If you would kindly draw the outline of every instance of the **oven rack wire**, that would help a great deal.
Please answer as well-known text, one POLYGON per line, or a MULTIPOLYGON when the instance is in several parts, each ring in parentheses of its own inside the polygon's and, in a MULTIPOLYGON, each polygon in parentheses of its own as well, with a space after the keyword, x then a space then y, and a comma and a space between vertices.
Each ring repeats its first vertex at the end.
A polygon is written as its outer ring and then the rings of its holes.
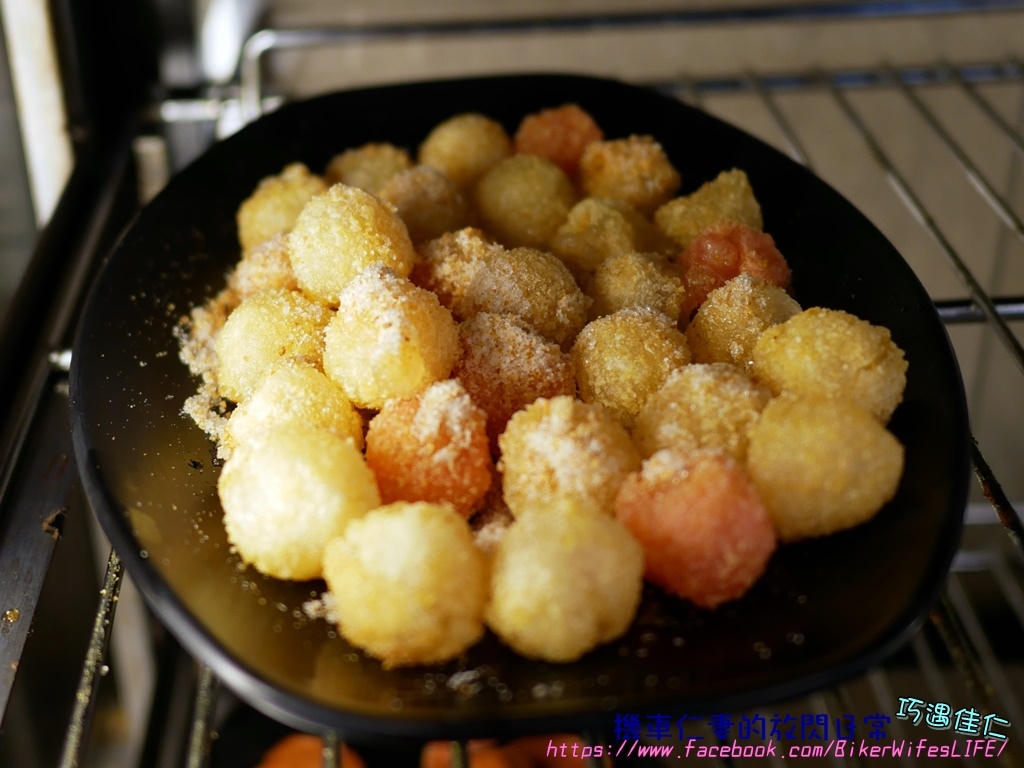
MULTIPOLYGON (((920 183, 904 174, 856 102, 857 92, 883 92, 897 96, 924 121, 961 168, 962 174, 1000 220, 1008 237, 1024 239, 1020 208, 1011 198, 1024 162, 1023 108, 1009 118, 984 95, 987 85, 1012 89, 1017 105, 1024 105, 1024 66, 1016 59, 968 64, 930 63, 926 65, 777 73, 741 72, 731 76, 684 78, 642 83, 705 107, 724 94, 751 97, 758 101, 793 158, 814 168, 811 156, 786 110, 786 95, 812 93, 826 95, 860 137, 861 149, 936 247, 935 258, 944 258, 963 286, 963 295, 935 301, 946 326, 983 326, 998 340, 1024 380, 1024 350, 1012 324, 1024 318, 1024 297, 987 291, 922 200, 920 183), (1013 149, 1008 183, 994 183, 971 161, 972 149, 961 144, 921 96, 934 87, 957 88, 1013 149)), ((1024 724, 1024 657, 1006 649, 1005 637, 1024 637, 1024 522, 975 438, 970 449, 983 503, 971 505, 979 524, 969 525, 943 594, 908 647, 862 677, 791 703, 793 710, 838 714, 854 711, 885 711, 898 696, 911 695, 907 680, 911 673, 924 680, 923 699, 969 703, 980 711, 998 713, 1018 727, 1024 724), (1009 622, 994 624, 977 599, 980 581, 993 587, 999 615, 1009 622)), ((35 575, 16 585, 17 599, 0 619, 7 642, 0 646, 0 713, 6 705, 45 571, 75 493, 67 421, 66 384, 68 357, 65 347, 74 317, 69 313, 53 322, 48 353, 34 368, 33 397, 4 457, 0 499, 13 519, 0 543, 0 573, 9 573, 19 558, 32 558, 35 575), (44 509, 49 530, 43 539, 27 535, 44 509), (60 463, 30 459, 40 455, 64 457, 60 463)), ((61 767, 87 765, 86 750, 101 687, 109 676, 111 634, 125 572, 116 553, 110 551, 70 723, 65 733, 61 767)), ((189 768, 207 766, 218 725, 218 704, 229 698, 209 669, 199 664, 190 679, 186 747, 175 754, 189 768)), ((352 30, 290 30, 286 36, 265 31, 250 40, 236 104, 268 104, 258 77, 260 58, 275 48, 271 41, 288 40, 287 45, 348 42, 352 30)), ((214 110, 181 110, 165 102, 159 112, 189 121, 223 114, 223 100, 214 110)), ((343 734, 324 734, 323 766, 338 766, 343 734)), ((100 248, 102 225, 90 226, 77 249, 93 257, 100 248)), ((88 268, 79 266, 61 289, 66 295, 81 296, 88 268)), ((1012 740, 1000 764, 1024 766, 1024 750, 1012 740)), ((865 760, 834 758, 819 764, 862 765, 865 760)), ((161 734, 153 718, 148 741, 181 736, 161 734)), ((455 745, 453 765, 465 764, 465 745, 455 745)), ((100 196, 100 216, 109 214, 113 200, 100 196)), ((914 739, 913 727, 896 722, 896 730, 914 739)), ((126 175, 127 157, 121 157, 113 175, 126 175)), ((750 761, 719 759, 718 765, 745 765, 750 761)), ((980 759, 965 759, 964 765, 980 765, 980 759)))

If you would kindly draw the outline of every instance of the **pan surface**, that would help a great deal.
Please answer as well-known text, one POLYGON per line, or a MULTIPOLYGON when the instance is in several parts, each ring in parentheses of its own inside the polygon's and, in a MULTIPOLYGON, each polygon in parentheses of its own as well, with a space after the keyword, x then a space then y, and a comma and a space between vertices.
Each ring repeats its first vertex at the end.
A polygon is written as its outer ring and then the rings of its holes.
POLYGON ((106 261, 87 303, 74 349, 71 382, 74 446, 86 493, 129 573, 161 620, 237 694, 270 716, 304 730, 337 729, 351 737, 448 738, 610 727, 615 715, 730 712, 803 693, 862 671, 905 641, 938 594, 959 540, 969 475, 969 436, 962 383, 947 337, 927 294, 896 250, 866 218, 821 180, 764 143, 669 96, 613 81, 578 76, 530 75, 405 84, 332 94, 283 107, 215 146, 180 174, 141 213, 106 261), (180 317, 218 292, 239 253, 233 214, 261 179, 298 160, 319 171, 333 154, 374 140, 414 149, 436 123, 459 112, 478 111, 502 121, 511 132, 529 112, 574 101, 593 114, 609 138, 649 133, 662 144, 683 176, 683 193, 733 167, 745 169, 763 209, 764 223, 794 270, 794 293, 801 305, 841 308, 889 329, 909 361, 906 396, 889 426, 906 447, 906 467, 897 495, 874 520, 850 532, 779 548, 765 576, 744 599, 708 613, 649 589, 629 634, 567 666, 523 660, 489 636, 458 662, 439 667, 386 671, 302 612, 303 603, 322 591, 322 583, 282 583, 243 568, 225 540, 216 490, 218 471, 212 443, 180 410, 197 385, 179 359, 172 332, 180 317))

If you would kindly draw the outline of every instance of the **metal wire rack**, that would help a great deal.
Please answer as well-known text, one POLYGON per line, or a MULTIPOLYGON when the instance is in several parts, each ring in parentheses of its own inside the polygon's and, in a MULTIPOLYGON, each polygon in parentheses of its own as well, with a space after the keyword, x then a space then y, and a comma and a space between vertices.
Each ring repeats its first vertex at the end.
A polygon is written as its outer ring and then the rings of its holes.
MULTIPOLYGON (((879 108, 907 110, 952 161, 966 185, 957 203, 976 193, 1000 228, 991 241, 996 263, 1015 256, 1014 241, 1024 242, 1024 132, 1024 64, 1011 59, 963 64, 936 62, 913 66, 770 73, 740 72, 730 76, 672 78, 645 84, 724 115, 782 147, 830 181, 829 170, 818 162, 821 124, 807 124, 807 110, 830 110, 857 139, 843 146, 860 153, 853 162, 892 189, 884 207, 897 201, 931 245, 925 259, 945 259, 960 289, 935 300, 951 334, 961 326, 995 340, 1015 371, 1010 387, 1016 399, 1024 392, 1024 354, 1018 322, 1024 319, 1024 291, 999 293, 931 208, 931 179, 906 171, 887 134, 875 124, 879 108), (980 149, 963 141, 956 120, 983 120, 1006 149, 994 171, 975 160, 980 149), (956 110, 938 108, 931 97, 940 92, 960 100, 956 110), (734 117, 756 115, 747 125, 734 117)), ((1024 526, 1021 515, 1000 479, 1016 481, 1013 457, 989 464, 984 437, 978 434, 971 449, 980 492, 969 510, 965 537, 940 600, 908 647, 862 677, 770 710, 735 715, 768 718, 781 710, 827 715, 832 722, 848 713, 892 712, 896 701, 913 698, 923 705, 948 702, 998 716, 1011 736, 998 758, 1000 765, 1024 765, 1024 746, 1013 737, 1024 718, 1024 526)), ((51 320, 45 348, 34 362, 31 396, 3 458, 0 491, 7 526, 0 541, 0 574, 15 574, 15 582, 3 583, 0 655, 0 712, 8 701, 53 550, 62 535, 66 515, 87 513, 75 487, 67 425, 66 379, 68 339, 87 276, 109 238, 111 212, 128 172, 129 158, 124 154, 111 164, 110 178, 92 223, 77 243, 75 265, 60 285, 64 311, 51 320)), ((178 659, 159 666, 148 733, 139 764, 207 766, 225 708, 233 703, 207 668, 178 659), (186 714, 168 718, 175 706, 186 714)), ((63 766, 88 765, 86 753, 105 682, 111 677, 111 637, 125 573, 118 556, 110 552, 59 764, 63 766)), ((353 30, 263 31, 247 45, 239 91, 230 98, 161 104, 162 121, 210 122, 223 118, 228 101, 248 116, 274 100, 262 91, 259 60, 277 47, 350 43, 353 30)), ((944 735, 912 719, 891 719, 889 735, 895 740, 915 741, 944 735)), ((323 756, 324 768, 339 765, 343 734, 325 734, 323 756)), ((867 755, 812 757, 810 765, 863 765, 876 762, 867 755)), ((364 30, 374 37, 424 33, 423 27, 364 30)), ((437 26, 436 34, 480 32, 474 24, 437 26)), ((576 20, 580 26, 639 22, 631 18, 576 20)), ((717 758, 717 765, 762 765, 765 759, 717 758)), ((926 755, 890 756, 888 764, 918 765, 926 755)), ((707 744, 716 744, 715 730, 703 722, 695 733, 707 744)), ((455 745, 452 764, 465 764, 465 745, 455 745)), ((963 755, 962 765, 981 765, 985 755, 963 755)), ((540 22, 516 21, 515 30, 529 31, 540 22)), ((641 758, 623 755, 615 765, 639 764, 641 758)))

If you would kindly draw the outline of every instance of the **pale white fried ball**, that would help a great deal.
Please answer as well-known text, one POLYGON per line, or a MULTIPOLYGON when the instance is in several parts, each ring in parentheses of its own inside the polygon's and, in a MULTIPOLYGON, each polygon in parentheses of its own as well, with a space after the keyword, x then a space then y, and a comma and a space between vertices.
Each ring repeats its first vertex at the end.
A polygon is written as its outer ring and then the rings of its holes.
POLYGON ((502 475, 504 500, 515 517, 537 504, 567 500, 610 515, 613 511, 615 497, 626 475, 640 466, 640 459, 626 429, 600 405, 582 402, 570 396, 539 399, 512 416, 498 441, 501 452, 498 468, 502 475))
POLYGON ((902 350, 893 342, 889 329, 870 323, 842 310, 812 307, 763 332, 753 349, 753 374, 777 394, 783 391, 847 398, 859 404, 885 424, 902 399, 906 381, 907 363, 902 350))
POLYGON ((323 180, 309 171, 308 167, 301 163, 293 163, 286 166, 280 174, 264 178, 250 196, 243 201, 236 214, 238 234, 243 254, 278 234, 289 232, 293 227, 300 212, 312 197, 325 191, 327 186, 323 180))
POLYGON ((701 364, 692 363, 672 371, 661 388, 649 397, 637 417, 633 432, 633 438, 644 459, 663 449, 688 450, 698 448, 719 449, 742 463, 746 455, 749 430, 771 399, 769 390, 748 376, 738 367, 723 363, 701 364))
POLYGON ((237 403, 245 399, 280 359, 290 357, 299 358, 317 366, 321 364, 324 345, 323 331, 332 314, 326 306, 295 291, 272 289, 259 292, 246 299, 233 310, 216 337, 215 348, 217 360, 216 377, 221 395, 237 403))
POLYGON ((859 525, 872 517, 895 495, 903 469, 904 449, 897 439, 867 410, 847 399, 783 393, 764 409, 759 420, 750 430, 747 466, 751 479, 768 508, 781 540, 787 541, 824 535, 859 525))
POLYGON ((292 422, 267 431, 261 439, 239 445, 223 466, 218 485, 228 539, 244 561, 268 576, 291 580, 313 579, 321 575, 321 562, 326 541, 341 534, 349 523, 381 504, 376 482, 363 457, 352 441, 329 431, 292 422))
POLYGON ((453 659, 481 638, 484 631, 483 614, 487 596, 487 564, 484 554, 475 546, 467 522, 448 506, 423 502, 397 502, 378 508, 347 527, 343 535, 328 542, 323 563, 324 578, 336 605, 340 631, 344 638, 380 660, 385 668, 407 665, 439 663, 453 659))
POLYGON ((690 351, 685 337, 671 318, 653 309, 640 307, 625 309, 590 322, 578 335, 571 351, 576 373, 579 396, 583 401, 600 403, 627 428, 632 428, 637 416, 649 397, 662 386, 672 371, 690 362, 690 351))
POLYGON ((323 366, 326 374, 339 383, 357 407, 379 409, 388 399, 414 396, 433 382, 449 377, 458 352, 458 328, 449 311, 441 305, 436 296, 381 264, 367 268, 349 283, 339 296, 339 310, 326 328, 323 366))
POLYGON ((351 280, 366 268, 375 264, 383 264, 402 276, 408 276, 417 258, 406 227, 392 205, 363 190, 342 184, 335 184, 324 193, 315 197, 302 209, 289 236, 292 266, 302 290, 332 305, 337 305, 340 294, 351 280))
POLYGON ((801 306, 780 287, 752 275, 743 273, 728 281, 722 286, 710 292, 686 328, 686 335, 695 362, 704 363, 720 362, 733 364, 742 368, 749 374, 753 374, 753 350, 762 333, 768 328, 784 321, 801 311, 801 306))
POLYGON ((581 503, 563 500, 536 506, 520 517, 506 530, 494 549, 491 569, 491 595, 486 611, 487 625, 508 645, 523 656, 554 662, 572 662, 597 646, 621 636, 633 620, 640 602, 644 564, 643 549, 616 518, 581 503))
POLYGON ((222 445, 229 451, 238 445, 259 439, 264 432, 276 426, 296 422, 332 431, 340 436, 352 439, 358 449, 362 450, 364 441, 362 420, 342 388, 311 364, 296 359, 285 359, 275 365, 250 396, 233 410, 224 431, 222 445))

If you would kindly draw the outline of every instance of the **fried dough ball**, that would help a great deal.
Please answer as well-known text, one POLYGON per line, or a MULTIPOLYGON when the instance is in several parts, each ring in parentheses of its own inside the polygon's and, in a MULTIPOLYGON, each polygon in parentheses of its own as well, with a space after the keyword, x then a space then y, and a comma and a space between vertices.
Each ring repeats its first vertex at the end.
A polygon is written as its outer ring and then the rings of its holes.
POLYGON ((446 505, 417 502, 397 502, 377 509, 349 525, 342 536, 332 539, 325 547, 323 570, 328 589, 334 598, 341 632, 345 639, 379 659, 385 668, 421 664, 434 664, 454 659, 484 635, 483 614, 487 596, 487 565, 484 555, 475 546, 466 521, 446 505))
POLYGON ((682 248, 686 248, 697 235, 710 227, 731 221, 759 230, 763 228, 762 214, 746 174, 742 170, 732 169, 721 173, 713 180, 705 183, 691 194, 673 199, 661 206, 654 214, 654 219, 659 229, 669 236, 682 248))
POLYGON ((340 183, 376 194, 389 182, 393 176, 412 167, 414 162, 405 150, 388 143, 369 143, 359 147, 346 150, 332 157, 324 172, 324 178, 329 186, 340 183))
POLYGON ((537 248, 546 248, 576 201, 576 193, 566 174, 553 163, 535 155, 514 155, 501 161, 485 173, 477 182, 473 191, 473 198, 484 229, 507 247, 526 246, 537 248))
POLYGON ((222 446, 228 453, 238 445, 259 439, 262 434, 273 427, 294 422, 325 429, 352 440, 358 449, 362 450, 364 443, 362 420, 342 388, 310 363, 292 359, 283 359, 270 370, 250 396, 233 410, 224 431, 222 446))
POLYGON ((323 364, 325 373, 340 384, 356 406, 363 408, 380 408, 388 399, 413 396, 431 383, 449 377, 458 352, 458 331, 449 311, 440 304, 436 296, 382 265, 374 265, 366 269, 351 281, 339 297, 339 310, 326 328, 323 364))
POLYGON ((503 126, 495 120, 478 113, 464 113, 450 118, 434 127, 419 147, 418 162, 432 167, 446 174, 456 185, 465 190, 471 188, 482 175, 503 159, 512 154, 513 148, 511 139, 503 126))
POLYGON ((487 414, 487 431, 492 450, 497 448, 499 436, 514 413, 538 399, 576 394, 575 374, 570 355, 562 351, 558 345, 535 332, 516 316, 482 312, 459 325, 460 354, 452 375, 459 380, 471 397, 487 414))
POLYGON ((812 307, 765 331, 754 346, 753 373, 777 394, 786 391, 846 398, 856 402, 885 424, 901 401, 906 382, 907 363, 903 352, 892 340, 888 329, 870 323, 841 310, 812 307))
POLYGON ((547 109, 525 116, 514 134, 514 152, 540 156, 554 163, 571 179, 575 177, 581 156, 586 146, 592 142, 603 139, 603 132, 592 116, 576 104, 566 104, 559 107, 547 109))
POLYGON ((666 202, 678 191, 681 181, 680 176, 660 144, 652 136, 634 135, 627 138, 599 141, 588 144, 581 157, 579 168, 579 183, 586 197, 614 198, 624 200, 641 213, 649 215, 666 202))
POLYGON ((246 299, 233 310, 216 336, 215 347, 217 362, 216 377, 220 393, 236 403, 244 400, 281 358, 299 358, 319 367, 324 348, 323 331, 330 318, 330 309, 298 292, 272 289, 259 292, 246 299))
POLYGON ((650 395, 662 387, 672 370, 690 363, 690 351, 685 337, 668 316, 648 308, 629 308, 590 322, 579 334, 571 351, 576 373, 579 396, 583 401, 600 403, 628 429, 632 428, 638 414, 650 395))
POLYGON ((657 236, 647 219, 624 201, 610 198, 605 199, 588 197, 576 203, 569 212, 565 221, 557 230, 550 243, 550 250, 561 258, 580 277, 594 272, 607 259, 624 253, 647 250, 657 245, 657 236))
POLYGON ((411 277, 414 283, 435 293, 442 304, 450 310, 456 320, 461 321, 471 317, 475 310, 466 297, 478 270, 495 253, 503 250, 502 246, 492 243, 480 229, 468 227, 457 231, 447 233, 420 246, 420 259, 414 267, 411 277))
POLYGON ((244 561, 251 564, 262 573, 279 579, 302 580, 320 577, 325 542, 332 537, 340 535, 348 524, 380 504, 376 481, 353 441, 326 430, 291 422, 267 431, 261 439, 239 445, 223 466, 218 485, 228 539, 244 561))
POLYGON ((585 293, 593 300, 589 314, 591 320, 626 308, 647 307, 659 311, 677 322, 680 316, 685 295, 681 279, 676 268, 660 255, 654 253, 626 252, 609 258, 598 267, 587 284, 585 293))
POLYGON ((741 274, 709 293, 686 328, 686 334, 695 363, 723 362, 736 365, 753 375, 753 349, 760 335, 768 328, 784 321, 801 311, 800 305, 781 288, 748 274, 741 274))
POLYGON ((789 292, 791 283, 791 272, 785 259, 779 251, 770 235, 742 224, 727 222, 707 229, 694 238, 679 257, 678 264, 686 293, 681 316, 689 319, 711 291, 740 274, 752 274, 789 292))
POLYGON ((411 240, 416 244, 428 241, 468 225, 471 216, 468 200, 461 190, 444 174, 426 165, 419 165, 395 174, 377 193, 380 198, 392 204, 407 227, 411 240))
POLYGON ((751 430, 747 462, 749 474, 770 512, 781 540, 788 541, 829 534, 861 524, 872 517, 895 495, 903 471, 904 449, 897 439, 868 411, 847 399, 785 393, 768 404, 751 430))
POLYGON ((310 201, 301 211, 289 238, 292 265, 302 289, 321 300, 336 306, 341 292, 354 277, 371 265, 382 264, 404 277, 409 275, 417 257, 406 227, 392 205, 361 189, 340 184, 336 184, 310 201))
POLYGON ((510 250, 497 250, 477 269, 465 295, 466 304, 471 314, 482 312, 516 315, 538 332, 566 347, 571 344, 576 335, 586 322, 590 300, 585 296, 564 264, 552 254, 531 248, 517 248, 510 250))
POLYGON ((228 277, 228 289, 234 292, 239 301, 265 289, 274 288, 292 291, 298 290, 298 282, 291 267, 287 236, 282 232, 245 252, 228 277))
POLYGON ((486 413, 476 406, 458 381, 450 379, 432 384, 423 392, 412 398, 388 401, 370 422, 366 438, 366 458, 377 479, 383 502, 410 501, 447 502, 466 519, 479 508, 492 482, 493 466, 486 429, 486 413))
POLYGON ((509 646, 526 657, 561 663, 574 661, 590 650, 622 635, 632 622, 640 602, 644 562, 642 548, 613 516, 590 509, 584 504, 561 499, 536 508, 515 521, 498 544, 492 561, 491 592, 486 611, 486 624, 509 646))
POLYGON ((243 254, 278 234, 289 232, 293 227, 300 212, 312 197, 325 191, 327 187, 323 180, 309 171, 303 163, 293 163, 286 166, 280 174, 264 178, 250 196, 241 203, 236 215, 239 240, 243 254))
POLYGON ((663 449, 689 450, 703 448, 721 450, 742 463, 746 456, 749 430, 771 399, 768 389, 750 378, 737 367, 722 363, 707 364, 689 364, 670 373, 664 385, 647 399, 636 420, 633 436, 642 456, 646 458, 663 449))
POLYGON ((581 402, 570 396, 539 399, 512 416, 499 439, 501 457, 497 466, 502 475, 504 499, 513 515, 520 517, 533 507, 554 501, 564 500, 609 514, 613 511, 615 495, 627 474, 639 466, 640 459, 627 431, 600 405, 581 402))
POLYGON ((777 543, 771 517, 741 466, 729 456, 711 451, 678 452, 662 449, 646 460, 641 470, 625 480, 616 501, 616 514, 644 549, 646 578, 672 594, 689 600, 699 607, 710 609, 741 597, 762 575, 777 543))

